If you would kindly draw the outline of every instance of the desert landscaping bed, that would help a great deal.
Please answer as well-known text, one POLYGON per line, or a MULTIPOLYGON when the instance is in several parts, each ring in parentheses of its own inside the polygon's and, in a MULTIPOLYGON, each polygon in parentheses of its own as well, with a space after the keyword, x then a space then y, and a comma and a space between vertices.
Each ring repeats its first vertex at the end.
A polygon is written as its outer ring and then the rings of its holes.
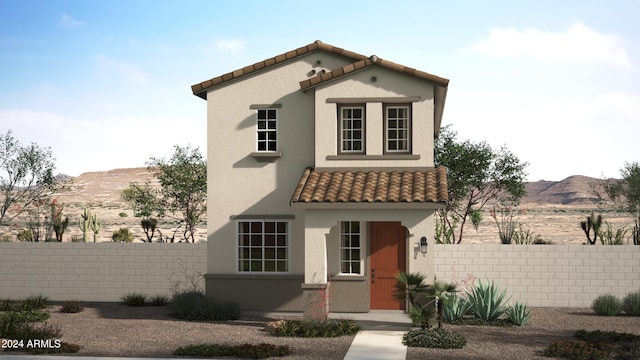
MULTIPOLYGON (((178 320, 168 317, 168 307, 130 307, 117 303, 87 303, 83 312, 72 314, 58 312, 60 305, 49 306, 51 316, 48 323, 61 325, 63 341, 81 345, 82 349, 74 355, 81 356, 173 357, 174 349, 190 344, 209 343, 240 344, 245 343, 267 343, 292 346, 294 352, 286 359, 343 359, 354 337, 344 336, 336 338, 302 338, 274 337, 263 330, 268 319, 250 318, 226 322, 190 322, 178 320)), ((563 308, 533 308, 530 323, 522 327, 512 326, 506 327, 459 325, 444 325, 467 337, 467 345, 459 350, 408 348, 407 359, 503 359, 508 358, 531 359, 547 359, 540 354, 554 340, 571 340, 575 331, 581 329, 626 332, 640 335, 640 320, 636 317, 618 316, 614 317, 596 316, 591 309, 563 308)))

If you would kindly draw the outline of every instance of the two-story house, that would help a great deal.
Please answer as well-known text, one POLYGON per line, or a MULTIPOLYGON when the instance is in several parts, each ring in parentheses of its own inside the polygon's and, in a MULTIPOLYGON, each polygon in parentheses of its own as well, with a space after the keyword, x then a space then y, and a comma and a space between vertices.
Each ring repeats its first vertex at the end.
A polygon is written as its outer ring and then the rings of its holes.
POLYGON ((311 44, 191 86, 193 94, 207 100, 208 142, 208 266, 205 278, 207 295, 225 301, 235 301, 243 310, 274 311, 304 311, 318 292, 326 295, 330 312, 367 312, 373 309, 403 309, 404 305, 392 300, 397 271, 422 272, 433 280, 433 256, 426 245, 434 240, 434 211, 443 207, 447 200, 446 169, 434 167, 434 138, 438 136, 449 80, 372 56, 368 57, 317 41, 311 44))

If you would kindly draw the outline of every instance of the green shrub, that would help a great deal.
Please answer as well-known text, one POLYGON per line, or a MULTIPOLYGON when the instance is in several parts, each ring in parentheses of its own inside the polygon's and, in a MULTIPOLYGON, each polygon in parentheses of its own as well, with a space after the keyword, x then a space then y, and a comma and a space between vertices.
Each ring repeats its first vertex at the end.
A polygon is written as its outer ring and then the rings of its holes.
POLYGON ((23 229, 17 233, 17 240, 20 241, 33 241, 33 236, 31 231, 27 229, 23 229))
POLYGON ((582 330, 578 330, 574 335, 575 338, 594 343, 604 342, 608 343, 625 342, 631 342, 640 340, 640 335, 636 335, 628 333, 623 333, 612 331, 602 331, 598 330, 592 331, 582 330))
POLYGON ((129 294, 122 296, 121 300, 124 304, 129 306, 140 307, 145 305, 146 303, 146 297, 144 294, 138 293, 131 293, 133 294, 129 294))
POLYGON ((82 312, 84 308, 83 304, 79 301, 75 300, 70 300, 72 301, 68 301, 64 302, 60 309, 60 312, 65 313, 77 313, 82 312))
POLYGON ((613 295, 599 295, 593 302, 591 308, 596 314, 601 315, 610 316, 614 316, 618 315, 621 311, 621 304, 619 299, 613 295))
POLYGON ((127 213, 123 212, 120 212, 119 215, 120 217, 124 218, 128 216, 127 213))
POLYGON ((164 306, 168 304, 169 303, 169 299, 167 296, 161 295, 157 295, 152 297, 151 297, 149 301, 149 305, 154 306, 164 306))
POLYGON ((50 314, 46 311, 26 310, 26 311, 23 310, 19 311, 9 311, 3 314, 0 314, 0 319, 12 317, 15 320, 22 323, 27 322, 41 322, 45 321, 50 318, 50 314))
POLYGON ((280 321, 278 326, 273 329, 275 335, 286 337, 307 337, 305 338, 321 337, 325 338, 332 337, 337 337, 345 335, 354 335, 359 331, 359 327, 354 321, 347 319, 339 319, 322 321, 304 320, 296 320, 292 319, 280 321))
POLYGON ((469 291, 467 291, 467 300, 470 304, 469 311, 476 317, 483 321, 488 322, 496 320, 502 316, 506 309, 504 304, 509 300, 505 299, 506 295, 506 289, 501 292, 499 286, 494 284, 494 282, 483 281, 481 280, 469 291))
POLYGON ((563 341, 559 340, 552 343, 548 346, 544 353, 545 356, 554 357, 559 357, 578 360, 605 360, 609 358, 609 355, 612 348, 611 345, 604 343, 592 343, 584 341, 563 341))
POLYGON ((227 320, 238 319, 240 315, 239 307, 234 303, 220 303, 214 299, 210 298, 199 292, 182 292, 174 295, 169 303, 171 311, 171 316, 180 319, 192 321, 199 320, 227 320))
POLYGON ((112 236, 112 240, 115 242, 126 242, 128 243, 133 241, 134 237, 133 233, 130 232, 128 228, 121 228, 118 230, 113 232, 112 236))
POLYGON ((453 331, 443 328, 433 328, 435 329, 423 330, 413 330, 403 335, 403 344, 410 347, 442 348, 445 349, 462 349, 466 344, 466 339, 461 335, 453 331))
POLYGON ((48 296, 38 295, 36 296, 32 296, 27 298, 19 303, 20 304, 18 308, 25 311, 32 310, 45 309, 48 305, 48 296))
POLYGON ((282 357, 291 354, 292 348, 286 345, 276 345, 264 343, 258 344, 225 345, 215 344, 210 344, 190 345, 179 348, 174 352, 174 355, 181 356, 206 357, 236 357, 243 358, 260 359, 272 357, 282 357))
POLYGON ((622 302, 622 309, 627 315, 634 316, 640 316, 640 290, 635 292, 630 293, 625 296, 622 302))
POLYGON ((508 307, 507 307, 506 311, 507 319, 515 325, 521 326, 528 323, 531 310, 523 303, 518 302, 508 307))

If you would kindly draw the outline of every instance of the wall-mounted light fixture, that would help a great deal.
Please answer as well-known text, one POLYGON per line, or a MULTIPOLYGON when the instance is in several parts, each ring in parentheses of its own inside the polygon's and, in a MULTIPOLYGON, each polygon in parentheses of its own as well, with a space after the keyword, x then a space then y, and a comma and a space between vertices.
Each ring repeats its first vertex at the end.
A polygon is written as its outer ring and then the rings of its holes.
POLYGON ((419 248, 421 253, 424 254, 428 253, 427 252, 427 246, 428 246, 427 242, 427 238, 423 236, 423 237, 420 238, 419 248))

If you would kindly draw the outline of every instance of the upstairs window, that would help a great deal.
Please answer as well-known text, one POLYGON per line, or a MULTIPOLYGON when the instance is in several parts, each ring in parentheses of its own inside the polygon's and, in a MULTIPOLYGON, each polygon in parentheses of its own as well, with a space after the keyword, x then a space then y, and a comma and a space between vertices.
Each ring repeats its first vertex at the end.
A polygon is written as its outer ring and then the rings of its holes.
POLYGON ((277 109, 259 109, 257 112, 257 152, 273 152, 277 151, 277 109))
POLYGON ((364 154, 365 150, 365 139, 364 135, 365 131, 365 107, 361 105, 359 106, 345 106, 339 107, 339 127, 340 143, 339 147, 340 153, 357 154, 364 154))
POLYGON ((410 105, 404 105, 398 106, 394 105, 387 105, 384 112, 385 120, 384 119, 385 133, 385 153, 411 153, 410 134, 411 128, 410 105))

